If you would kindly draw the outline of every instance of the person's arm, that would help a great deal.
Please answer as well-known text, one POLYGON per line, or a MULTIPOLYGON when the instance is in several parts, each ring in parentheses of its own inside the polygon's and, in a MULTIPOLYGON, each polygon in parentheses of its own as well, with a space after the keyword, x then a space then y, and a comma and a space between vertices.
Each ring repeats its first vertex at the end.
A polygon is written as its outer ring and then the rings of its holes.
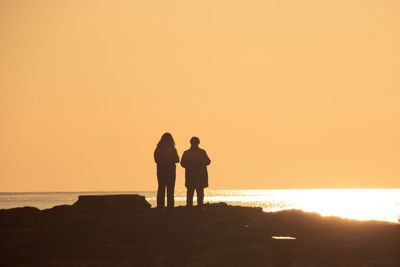
POLYGON ((183 168, 186 168, 186 152, 184 152, 181 159, 180 163, 183 168))
POLYGON ((206 166, 210 165, 211 161, 207 154, 205 150, 204 151, 204 163, 206 166))
POLYGON ((176 149, 174 150, 175 152, 175 154, 174 157, 175 155, 174 159, 174 163, 178 163, 179 161, 179 156, 176 149))
POLYGON ((159 162, 158 151, 159 150, 155 149, 154 154, 154 160, 158 165, 159 162))

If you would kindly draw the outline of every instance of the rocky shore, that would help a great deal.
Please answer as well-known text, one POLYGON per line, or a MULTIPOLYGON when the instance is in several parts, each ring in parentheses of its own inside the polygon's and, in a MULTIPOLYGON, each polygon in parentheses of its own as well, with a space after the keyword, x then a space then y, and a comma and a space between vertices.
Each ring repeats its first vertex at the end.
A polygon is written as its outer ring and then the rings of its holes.
POLYGON ((361 222, 332 217, 322 217, 317 214, 293 210, 270 213, 264 213, 261 208, 253 208, 228 205, 224 203, 206 204, 203 209, 179 207, 175 208, 173 213, 164 213, 152 208, 141 195, 120 195, 118 196, 81 196, 75 204, 58 206, 45 210, 29 207, 0 210, 0 266, 294 266, 375 266, 400 266, 400 225, 381 222, 361 222))

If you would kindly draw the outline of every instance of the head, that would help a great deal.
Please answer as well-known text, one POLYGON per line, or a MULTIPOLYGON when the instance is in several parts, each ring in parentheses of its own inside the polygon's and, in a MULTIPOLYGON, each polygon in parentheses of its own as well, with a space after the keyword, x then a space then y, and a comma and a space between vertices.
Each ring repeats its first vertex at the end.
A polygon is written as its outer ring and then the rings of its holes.
POLYGON ((199 138, 197 137, 193 137, 190 139, 190 143, 192 147, 198 147, 200 142, 199 138))
POLYGON ((170 146, 175 147, 175 143, 173 138, 171 134, 167 132, 163 134, 160 140, 157 145, 157 147, 164 146, 170 146))

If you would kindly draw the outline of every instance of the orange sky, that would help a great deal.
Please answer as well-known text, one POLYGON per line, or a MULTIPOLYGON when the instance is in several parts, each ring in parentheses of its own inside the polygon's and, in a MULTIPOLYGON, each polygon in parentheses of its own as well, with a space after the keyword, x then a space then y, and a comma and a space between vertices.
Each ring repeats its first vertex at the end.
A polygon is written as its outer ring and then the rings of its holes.
MULTIPOLYGON (((209 168, 211 189, 328 188, 400 187, 400 2, 396 0, 308 0, 304 1, 290 0, 135 1, 129 0, 104 1, 2 0, 0 4, 0 191, 143 190, 156 190, 156 178, 153 151, 158 140, 165 131, 170 131, 175 138, 179 155, 188 148, 191 135, 199 136, 212 161, 209 168)), ((184 189, 183 170, 178 166, 176 189, 184 189)))

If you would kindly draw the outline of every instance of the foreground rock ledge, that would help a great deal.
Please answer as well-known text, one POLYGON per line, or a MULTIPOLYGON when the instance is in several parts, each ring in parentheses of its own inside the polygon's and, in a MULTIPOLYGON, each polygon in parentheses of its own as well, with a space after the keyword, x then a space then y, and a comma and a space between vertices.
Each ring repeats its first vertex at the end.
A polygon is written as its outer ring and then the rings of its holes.
POLYGON ((152 206, 146 200, 144 196, 141 196, 137 194, 124 194, 122 195, 83 195, 79 196, 78 201, 73 204, 74 207, 90 209, 124 209, 145 208, 149 208, 152 206))
POLYGON ((160 213, 150 206, 143 196, 136 195, 113 195, 109 196, 83 196, 73 205, 64 205, 45 210, 29 207, 5 210, 0 210, 0 266, 400 266, 400 225, 378 222, 361 222, 332 217, 322 217, 317 214, 294 210, 271 213, 265 213, 259 208, 232 206, 225 203, 205 204, 203 211, 181 207, 174 208, 174 214, 160 213), (272 236, 289 236, 297 239, 274 240, 272 236))

